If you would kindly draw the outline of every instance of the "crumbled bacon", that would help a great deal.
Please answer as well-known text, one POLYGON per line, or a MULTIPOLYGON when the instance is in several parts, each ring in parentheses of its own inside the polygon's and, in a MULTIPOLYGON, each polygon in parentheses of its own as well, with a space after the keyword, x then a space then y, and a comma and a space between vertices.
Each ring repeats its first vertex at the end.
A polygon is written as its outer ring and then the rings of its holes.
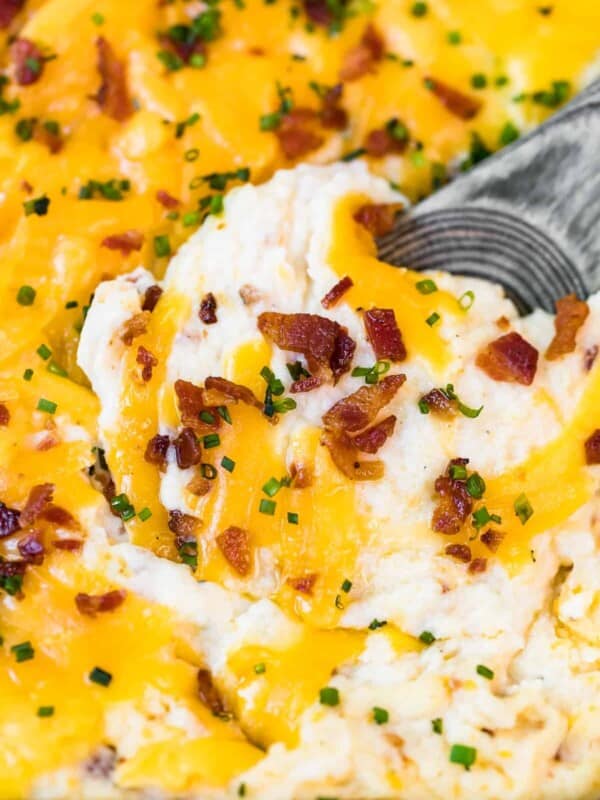
POLYGON ((600 429, 596 429, 588 438, 585 442, 584 448, 585 448, 586 463, 591 465, 600 463, 600 429))
POLYGON ((364 313, 364 322, 367 336, 378 359, 388 359, 396 362, 405 360, 407 354, 400 330, 397 324, 393 309, 373 308, 364 313))
POLYGON ((444 475, 439 476, 436 480, 434 486, 436 492, 440 497, 432 516, 432 527, 434 531, 449 535, 455 534, 459 532, 473 508, 473 502, 467 491, 465 480, 457 479, 450 477, 452 466, 465 466, 469 459, 457 458, 450 461, 444 475))
POLYGON ((340 104, 343 92, 343 84, 339 83, 327 90, 322 97, 322 108, 320 114, 320 118, 321 124, 324 128, 334 130, 343 130, 347 127, 348 121, 348 114, 340 104))
POLYGON ((409 141, 408 135, 404 138, 394 136, 387 125, 384 127, 372 130, 368 134, 364 146, 369 156, 377 158, 392 154, 401 154, 405 151, 409 141))
POLYGON ((428 88, 446 108, 452 114, 463 120, 469 120, 476 116, 480 110, 482 105, 479 99, 466 94, 433 77, 425 77, 425 83, 428 88))
POLYGON ((96 596, 84 593, 78 593, 75 597, 75 603, 79 612, 83 615, 94 617, 98 613, 103 613, 113 611, 122 605, 126 597, 126 591, 122 590, 113 590, 96 596))
POLYGON ((190 427, 199 435, 215 431, 220 425, 220 417, 214 409, 206 404, 204 390, 188 381, 176 380, 174 387, 182 423, 186 427, 190 427), (209 412, 211 420, 199 418, 202 412, 209 412))
POLYGON ((496 553, 505 536, 505 533, 499 530, 493 529, 490 528, 480 535, 480 541, 492 552, 496 553))
POLYGON ((299 489, 306 488, 312 485, 313 479, 312 471, 308 465, 300 463, 293 462, 290 467, 290 475, 292 479, 292 488, 299 489))
POLYGON ((578 299, 575 294, 570 294, 556 301, 555 335, 547 349, 545 356, 547 360, 554 360, 563 355, 573 352, 576 345, 576 334, 585 321, 589 313, 589 308, 587 303, 578 299))
POLYGON ((286 582, 297 592, 308 595, 312 595, 314 586, 318 576, 315 572, 298 577, 288 578, 286 582))
POLYGON ((201 300, 199 311, 199 318, 204 324, 208 325, 218 323, 216 312, 217 308, 217 303, 213 294, 209 291, 201 300))
POLYGON ((321 304, 326 310, 336 305, 343 295, 354 285, 352 279, 348 276, 344 276, 341 280, 336 283, 324 296, 321 300, 321 304))
POLYGON ((10 418, 10 413, 7 407, 4 403, 0 403, 0 427, 5 427, 9 424, 10 418))
POLYGON ((157 465, 162 469, 166 468, 167 458, 167 452, 170 445, 170 440, 168 435, 163 435, 157 434, 148 441, 143 458, 149 463, 157 465))
POLYGON ((373 454, 377 453, 389 437, 393 434, 396 421, 396 416, 392 415, 385 418, 376 424, 353 437, 352 441, 355 447, 362 452, 373 454))
POLYGON ((142 366, 141 376, 144 382, 147 382, 151 380, 153 372, 153 368, 158 365, 158 359, 146 348, 139 345, 136 357, 136 363, 142 366))
POLYGON ((390 232, 394 227, 396 215, 402 210, 403 205, 398 203, 390 204, 366 204, 360 207, 353 215, 355 220, 364 227, 375 237, 380 237, 390 232))
POLYGON ((18 85, 23 86, 30 85, 38 81, 42 74, 44 66, 44 59, 43 54, 39 47, 31 40, 24 38, 16 38, 10 46, 10 53, 15 69, 15 80, 18 85))
POLYGON ((43 510, 39 516, 59 528, 76 529, 80 527, 77 521, 69 511, 59 506, 49 503, 43 510))
POLYGON ((262 410, 263 405, 249 388, 233 382, 221 377, 210 376, 205 379, 205 389, 209 392, 217 392, 226 397, 236 401, 240 401, 248 405, 262 410))
POLYGON ((389 404, 405 381, 407 377, 403 374, 386 376, 376 384, 362 386, 358 390, 337 402, 323 415, 323 422, 326 429, 336 433, 353 433, 361 431, 373 422, 380 411, 389 404))
POLYGON ((31 564, 40 565, 43 563, 45 551, 39 532, 33 532, 19 539, 17 546, 18 551, 24 560, 31 564))
POLYGON ((119 234, 115 234, 105 237, 101 242, 101 246, 111 250, 119 250, 125 257, 132 252, 141 250, 144 242, 144 234, 137 230, 131 229, 119 234))
POLYGON ((32 487, 25 505, 20 514, 20 526, 24 528, 32 524, 51 501, 54 493, 54 485, 50 483, 46 483, 32 487))
POLYGON ((161 189, 156 192, 156 198, 161 205, 169 210, 173 210, 179 207, 180 201, 176 198, 172 196, 164 190, 161 189))
POLYGON ((117 753, 114 747, 107 745, 102 745, 95 750, 84 762, 84 768, 86 773, 91 776, 98 779, 108 779, 115 769, 117 762, 117 753))
POLYGON ((181 469, 186 469, 200 463, 202 454, 201 450, 201 446, 193 429, 185 426, 173 442, 178 466, 181 469))
POLYGON ((59 132, 52 130, 46 125, 38 125, 40 124, 34 126, 33 137, 34 140, 47 147, 51 154, 55 154, 61 151, 64 143, 63 139, 59 132))
POLYGON ((121 122, 127 119, 133 113, 133 107, 129 96, 126 77, 125 67, 117 57, 110 43, 103 37, 98 37, 96 41, 97 57, 97 67, 101 80, 101 84, 94 99, 105 113, 115 120, 121 122))
POLYGON ((327 26, 331 24, 333 20, 333 15, 328 3, 327 0, 303 0, 304 9, 307 16, 312 22, 318 25, 327 26))
POLYGON ((384 476, 384 463, 378 460, 362 461, 357 460, 358 451, 351 439, 345 433, 336 433, 329 431, 325 431, 321 441, 328 449, 332 459, 337 468, 347 477, 355 481, 378 480, 384 476))
POLYGON ((359 43, 346 53, 339 74, 341 81, 354 81, 373 71, 377 62, 381 61, 384 55, 385 43, 381 36, 370 23, 366 28, 359 43))
POLYGON ((307 360, 310 372, 324 378, 327 371, 331 371, 335 380, 349 369, 356 345, 348 335, 347 330, 334 321, 318 315, 302 313, 294 314, 283 314, 275 312, 262 312, 258 318, 258 327, 261 332, 281 349, 302 354, 307 360))
POLYGON ((210 490, 212 485, 212 481, 204 477, 200 474, 196 474, 186 485, 185 489, 195 496, 205 496, 210 490))
POLYGON ((282 117, 280 124, 275 132, 279 141, 285 157, 289 159, 295 159, 300 158, 317 149, 323 144, 324 139, 317 131, 316 127, 319 122, 319 114, 311 108, 296 107, 282 117))
POLYGON ((54 548, 65 551, 73 552, 81 549, 83 545, 83 541, 79 539, 71 538, 60 538, 62 539, 57 539, 52 542, 54 548))
POLYGON ((485 349, 478 354, 475 364, 491 378, 497 381, 512 382, 528 385, 532 383, 536 373, 539 352, 516 332, 511 332, 489 343, 485 349))
POLYGON ((216 716, 222 716, 225 712, 225 706, 219 693, 214 685, 210 671, 206 669, 199 669, 197 673, 197 687, 199 699, 216 716))
POLYGON ((195 533, 198 521, 192 516, 178 510, 170 510, 168 513, 168 526, 171 531, 181 537, 193 537, 195 533))
POLYGON ((322 379, 316 376, 310 376, 308 377, 301 378, 293 382, 290 386, 290 393, 303 393, 311 391, 322 385, 322 379))
POLYGON ((441 389, 434 388, 420 398, 420 403, 424 403, 431 413, 442 416, 446 416, 454 412, 455 408, 455 402, 451 400, 441 389))
POLYGON ((469 565, 468 571, 472 574, 482 573, 486 571, 487 567, 487 559, 479 557, 480 558, 474 558, 469 565))
POLYGON ((217 544, 224 557, 230 565, 239 575, 244 576, 248 575, 251 569, 251 553, 250 534, 245 530, 235 526, 230 526, 222 533, 216 537, 217 544))
POLYGON ((6 578, 19 576, 23 576, 25 573, 28 565, 27 561, 22 559, 16 560, 7 560, 0 556, 0 578, 6 578))
POLYGON ((465 563, 469 563, 472 557, 471 550, 468 545, 460 544, 451 544, 446 546, 445 550, 445 554, 465 563))
POLYGON ((584 354, 584 368, 588 373, 592 368, 597 358, 599 349, 597 345, 587 348, 584 354))
POLYGON ((122 328, 121 339, 125 345, 130 346, 134 339, 146 333, 150 319, 150 312, 146 311, 142 311, 135 314, 123 324, 122 328))
POLYGON ((12 21, 23 7, 25 3, 25 0, 0 0, 0 29, 4 29, 8 28, 12 21))
POLYGON ((145 292, 142 304, 142 311, 153 312, 163 292, 162 288, 155 284, 148 287, 145 292))

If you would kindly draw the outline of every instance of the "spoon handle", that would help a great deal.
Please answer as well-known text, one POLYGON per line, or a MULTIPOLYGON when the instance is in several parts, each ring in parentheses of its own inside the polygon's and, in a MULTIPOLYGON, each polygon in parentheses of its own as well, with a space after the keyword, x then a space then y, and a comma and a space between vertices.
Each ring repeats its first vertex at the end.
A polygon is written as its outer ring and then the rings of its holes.
POLYGON ((536 130, 501 151, 467 174, 458 178, 400 218, 394 230, 379 242, 380 257, 391 263, 420 270, 437 269, 499 281, 522 312, 538 307, 554 311, 554 300, 573 291, 583 297, 600 288, 600 80, 597 80, 536 130))

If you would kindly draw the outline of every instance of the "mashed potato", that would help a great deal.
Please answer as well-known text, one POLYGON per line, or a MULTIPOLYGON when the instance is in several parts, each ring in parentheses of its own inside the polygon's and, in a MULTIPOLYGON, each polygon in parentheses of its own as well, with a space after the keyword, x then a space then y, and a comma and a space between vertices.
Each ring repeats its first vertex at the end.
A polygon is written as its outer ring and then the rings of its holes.
MULTIPOLYGON (((593 446, 600 375, 593 363, 600 334, 600 301, 593 296, 559 359, 544 356, 555 332, 552 317, 540 311, 521 319, 499 287, 471 279, 394 269, 375 260, 371 237, 358 222, 366 206, 404 202, 403 198, 359 164, 281 171, 265 185, 237 188, 226 198, 224 216, 210 218, 171 261, 153 311, 147 310, 155 281, 143 268, 98 287, 83 330, 78 358, 101 402, 101 440, 123 509, 130 542, 109 544, 99 527, 85 548, 86 565, 147 600, 169 607, 191 628, 190 640, 211 672, 221 699, 248 739, 266 748, 264 756, 232 778, 226 793, 263 799, 312 798, 596 798, 600 787, 600 647, 597 612, 600 566, 597 525, 597 476, 593 446), (312 350, 279 346, 268 315, 313 314, 337 324, 335 336, 350 336, 356 345, 351 364, 334 376, 312 350), (396 418, 376 444, 358 445, 362 424, 335 434, 331 409, 360 389, 365 397, 393 384, 394 390, 367 423, 396 418), (406 354, 380 355, 384 342, 364 324, 371 309, 393 309, 406 354), (480 355, 502 337, 521 348, 517 366, 510 353, 502 376, 480 355), (326 310, 321 299, 346 275, 354 285, 326 310), (309 371, 320 380, 308 391, 293 391, 309 371), (460 518, 447 526, 448 490, 460 518), (360 480, 364 465, 377 463, 376 480, 360 480), (196 387, 194 411, 185 404, 190 385, 196 387), (340 437, 350 449, 350 464, 339 454, 340 437), (156 557, 178 555, 186 567, 156 557)), ((139 789, 152 784, 126 760, 140 745, 121 740, 115 746, 124 759, 110 781, 139 789)), ((116 728, 133 736, 132 714, 125 707, 116 728)), ((199 776, 184 786, 192 796, 207 797, 199 776)))

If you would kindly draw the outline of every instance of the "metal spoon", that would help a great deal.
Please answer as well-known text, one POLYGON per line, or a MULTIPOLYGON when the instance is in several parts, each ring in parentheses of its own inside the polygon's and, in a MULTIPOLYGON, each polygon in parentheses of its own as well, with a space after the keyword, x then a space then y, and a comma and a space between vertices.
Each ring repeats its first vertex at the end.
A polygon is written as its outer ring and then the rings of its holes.
POLYGON ((400 217, 394 231, 379 240, 379 255, 386 262, 419 270, 440 269, 459 274, 476 276, 499 282, 522 313, 538 307, 553 311, 555 300, 572 292, 583 298, 600 288, 600 80, 596 80, 572 101, 533 132, 485 161, 400 217))

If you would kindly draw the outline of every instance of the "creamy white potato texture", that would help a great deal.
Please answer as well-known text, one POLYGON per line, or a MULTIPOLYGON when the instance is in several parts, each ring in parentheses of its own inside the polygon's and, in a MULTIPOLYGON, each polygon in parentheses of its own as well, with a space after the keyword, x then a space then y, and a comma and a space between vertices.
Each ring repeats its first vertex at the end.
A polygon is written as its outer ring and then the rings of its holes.
MULTIPOLYGON (((600 559, 598 521, 598 467, 586 465, 584 443, 600 425, 600 376, 593 360, 600 337, 600 299, 595 296, 568 352, 552 360, 544 356, 555 331, 552 316, 539 311, 521 319, 498 285, 444 274, 419 275, 376 262, 369 235, 352 216, 361 205, 403 202, 387 183, 355 163, 284 171, 262 186, 247 185, 228 194, 223 215, 210 217, 171 261, 162 284, 163 293, 139 338, 124 342, 128 321, 140 312, 152 277, 141 270, 98 287, 82 333, 79 360, 102 404, 100 440, 119 492, 165 516, 165 535, 182 539, 181 519, 195 551, 192 566, 168 562, 144 537, 144 522, 126 523, 133 543, 107 544, 100 532, 90 541, 85 556, 118 583, 169 608, 196 627, 196 641, 228 706, 248 738, 265 746, 264 758, 233 781, 224 794, 269 800, 309 800, 317 797, 494 800, 594 800, 600 793, 600 559), (376 454, 353 451, 358 461, 380 460, 384 474, 376 480, 355 481, 342 474, 323 442, 325 412, 348 395, 399 373, 407 379, 376 418, 394 415, 396 425, 376 454), (300 367, 309 373, 305 356, 280 348, 259 330, 258 319, 263 312, 319 315, 342 325, 357 345, 350 367, 335 384, 329 375, 313 390, 294 394, 291 385, 300 367), (254 391, 258 407, 224 398, 217 432, 198 434, 202 455, 197 463, 181 468, 174 443, 182 428, 174 384, 181 380, 201 388, 209 376, 223 377, 254 391), (493 378, 477 358, 490 342, 518 333, 539 356, 531 382, 493 378), (374 307, 392 309, 407 350, 404 360, 378 359, 365 330, 365 314, 374 307), (454 533, 437 531, 432 520, 441 500, 439 482, 452 459, 466 459, 450 471, 470 505, 454 533), (162 466, 144 460, 144 445, 154 435, 167 436, 162 466), (321 299, 346 274, 355 285, 332 306, 324 309, 321 299), (156 356, 150 381, 139 378, 138 346, 156 356), (441 414, 422 397, 441 388, 450 408, 441 414), (216 303, 216 320, 207 325, 198 311, 210 292, 216 303), (311 473, 312 483, 302 489, 292 478, 299 463, 311 473), (263 412, 267 386, 277 410, 275 425, 263 412), (144 495, 146 470, 152 470, 155 497, 144 495), (221 536, 233 528, 241 532, 233 550, 221 536), (132 384, 149 394, 140 406, 129 391, 132 384)), ((124 758, 136 749, 133 733, 122 745, 124 758)), ((113 728, 130 728, 125 708, 113 728)), ((203 785, 193 785, 188 796, 207 797, 203 785)))

